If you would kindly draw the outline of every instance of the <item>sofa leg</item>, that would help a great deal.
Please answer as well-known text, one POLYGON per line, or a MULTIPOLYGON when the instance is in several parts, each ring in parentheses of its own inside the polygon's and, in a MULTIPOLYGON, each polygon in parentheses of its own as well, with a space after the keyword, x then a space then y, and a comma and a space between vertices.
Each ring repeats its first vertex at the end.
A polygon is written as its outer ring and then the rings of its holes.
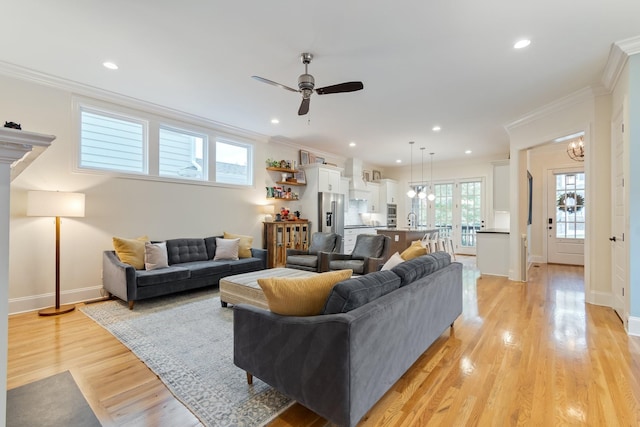
POLYGON ((247 383, 250 385, 254 384, 253 383, 253 375, 248 372, 246 372, 247 379, 247 383))
POLYGON ((224 301, 221 300, 221 305, 224 309, 225 308, 228 306, 228 303, 224 301))
POLYGON ((128 305, 130 310, 133 310, 134 305, 134 301, 133 300, 129 300, 131 301, 128 301, 128 305))

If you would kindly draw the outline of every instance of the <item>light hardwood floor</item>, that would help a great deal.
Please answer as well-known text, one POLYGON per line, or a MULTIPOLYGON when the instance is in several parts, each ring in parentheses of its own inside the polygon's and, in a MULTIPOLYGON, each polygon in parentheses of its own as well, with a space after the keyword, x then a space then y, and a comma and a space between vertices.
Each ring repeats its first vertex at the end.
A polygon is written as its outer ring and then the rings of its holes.
MULTIPOLYGON (((491 276, 478 278, 474 257, 459 257, 464 263, 464 312, 456 322, 452 335, 448 329, 362 420, 360 426, 394 426, 539 425, 640 426, 640 338, 627 336, 620 321, 612 309, 585 304, 581 267, 542 264, 531 268, 529 282, 525 284, 491 276)), ((172 396, 155 375, 114 337, 77 310, 67 315, 47 318, 31 313, 10 316, 9 323, 8 389, 13 388, 66 370, 70 371, 99 419, 106 426, 198 426, 198 420, 172 396)), ((325 426, 327 422, 302 406, 295 405, 272 423, 273 427, 325 426)))

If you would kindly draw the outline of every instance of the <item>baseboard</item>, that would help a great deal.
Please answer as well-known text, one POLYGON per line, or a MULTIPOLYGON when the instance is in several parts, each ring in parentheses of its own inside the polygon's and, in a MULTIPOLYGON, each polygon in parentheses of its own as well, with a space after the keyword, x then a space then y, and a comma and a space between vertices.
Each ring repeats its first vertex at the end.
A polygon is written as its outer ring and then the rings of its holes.
POLYGON ((640 336, 640 317, 629 316, 628 325, 628 334, 631 335, 636 336, 640 336))
POLYGON ((590 291, 589 293, 585 295, 585 302, 595 305, 609 307, 613 307, 613 296, 611 292, 594 291, 590 291))
POLYGON ((546 264, 546 258, 542 256, 530 256, 529 261, 532 264, 536 263, 539 264, 546 264))
MULTIPOLYGON (((9 299, 9 314, 14 314, 38 310, 43 308, 50 307, 55 305, 55 293, 44 294, 18 298, 9 299)), ((72 304, 101 298, 105 296, 103 286, 97 286, 77 289, 62 292, 60 300, 61 304, 72 304)))

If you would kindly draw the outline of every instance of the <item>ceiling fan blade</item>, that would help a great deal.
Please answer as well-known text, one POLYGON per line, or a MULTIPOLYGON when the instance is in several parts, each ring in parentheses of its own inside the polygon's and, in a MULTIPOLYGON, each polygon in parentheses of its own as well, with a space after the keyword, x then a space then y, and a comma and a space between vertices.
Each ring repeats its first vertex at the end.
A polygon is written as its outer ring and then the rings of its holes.
POLYGON ((308 113, 309 109, 310 102, 310 98, 303 98, 303 99, 298 111, 298 115, 304 115, 308 113))
POLYGON ((351 82, 347 82, 316 89, 316 93, 319 95, 330 94, 334 93, 351 92, 361 90, 364 88, 363 83, 358 81, 351 82))
POLYGON ((298 92, 300 91, 292 88, 273 81, 263 78, 259 76, 250 76, 253 78, 261 82, 280 87, 287 90, 294 92, 298 92))

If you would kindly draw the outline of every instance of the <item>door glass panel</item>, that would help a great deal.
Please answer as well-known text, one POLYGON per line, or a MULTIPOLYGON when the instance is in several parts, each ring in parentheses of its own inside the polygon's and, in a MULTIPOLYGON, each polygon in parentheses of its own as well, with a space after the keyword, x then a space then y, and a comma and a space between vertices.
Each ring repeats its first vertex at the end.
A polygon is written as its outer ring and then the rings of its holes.
POLYGON ((481 182, 464 182, 460 184, 461 192, 461 245, 464 247, 475 247, 476 232, 480 229, 481 223, 481 182))
POLYGON ((434 225, 439 231, 439 236, 449 238, 451 237, 453 221, 453 183, 448 183, 444 184, 434 184, 434 193, 436 197, 434 201, 434 225))
POLYGON ((585 173, 572 173, 568 174, 555 174, 556 182, 556 238, 569 239, 584 239, 585 235, 585 173))

